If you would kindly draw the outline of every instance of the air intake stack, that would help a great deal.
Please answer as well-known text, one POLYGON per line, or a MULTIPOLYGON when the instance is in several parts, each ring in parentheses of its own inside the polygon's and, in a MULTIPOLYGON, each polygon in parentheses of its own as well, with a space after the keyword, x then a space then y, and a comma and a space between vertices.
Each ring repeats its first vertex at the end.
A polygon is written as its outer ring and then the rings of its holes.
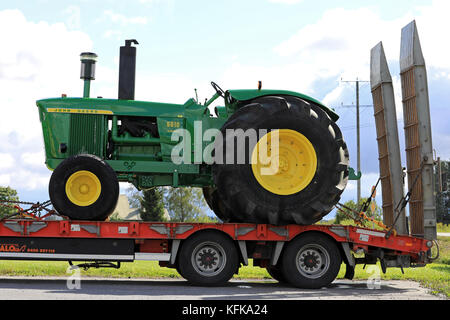
POLYGON ((95 68, 98 56, 94 53, 89 52, 85 52, 80 55, 81 65, 81 70, 80 79, 84 80, 84 92, 83 97, 85 98, 89 98, 90 96, 90 82, 95 79, 95 68))

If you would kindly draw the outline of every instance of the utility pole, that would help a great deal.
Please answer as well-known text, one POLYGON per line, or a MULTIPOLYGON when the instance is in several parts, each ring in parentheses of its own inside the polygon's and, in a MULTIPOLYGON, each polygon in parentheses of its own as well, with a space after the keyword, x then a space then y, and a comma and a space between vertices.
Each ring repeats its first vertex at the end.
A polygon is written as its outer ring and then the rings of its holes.
MULTIPOLYGON (((341 78, 341 82, 351 83, 355 83, 356 85, 356 119, 357 141, 357 173, 361 172, 361 168, 360 147, 360 94, 360 83, 366 83, 370 81, 362 81, 357 78, 353 81, 343 81, 341 78)), ((359 204, 361 197, 361 180, 357 180, 357 203, 359 204)))

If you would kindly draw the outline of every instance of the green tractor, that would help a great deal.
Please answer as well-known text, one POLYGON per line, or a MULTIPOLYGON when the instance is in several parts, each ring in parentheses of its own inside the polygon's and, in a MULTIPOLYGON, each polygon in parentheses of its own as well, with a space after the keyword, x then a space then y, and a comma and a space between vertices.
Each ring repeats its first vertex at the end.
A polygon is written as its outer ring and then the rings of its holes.
POLYGON ((49 194, 55 210, 73 220, 103 221, 114 211, 119 195, 119 182, 129 182, 140 190, 161 186, 202 188, 206 202, 223 222, 266 223, 276 225, 296 224, 309 225, 318 222, 334 208, 346 186, 349 178, 349 154, 341 132, 336 123, 339 117, 331 110, 315 99, 296 92, 275 90, 232 90, 224 91, 214 82, 215 95, 203 104, 193 97, 181 105, 175 104, 134 101, 136 58, 135 40, 127 40, 125 46, 120 47, 119 100, 89 98, 91 80, 95 79, 96 54, 86 53, 81 55, 81 77, 85 83, 83 99, 64 97, 37 101, 44 138, 47 167, 53 171, 49 185, 49 194), (213 102, 222 97, 225 105, 211 109, 213 102))

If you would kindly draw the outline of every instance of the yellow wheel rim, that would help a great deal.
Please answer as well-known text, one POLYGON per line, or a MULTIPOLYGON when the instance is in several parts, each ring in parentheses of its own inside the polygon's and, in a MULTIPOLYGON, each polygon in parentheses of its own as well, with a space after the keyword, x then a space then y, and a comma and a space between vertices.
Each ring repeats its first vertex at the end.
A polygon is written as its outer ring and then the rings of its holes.
POLYGON ((259 140, 252 153, 252 170, 255 177, 259 184, 265 189, 275 194, 286 196, 295 194, 305 189, 312 182, 317 170, 317 158, 315 150, 310 141, 303 135, 297 131, 286 129, 281 129, 270 132, 259 140), (277 135, 278 137, 278 147, 277 144, 277 135))
POLYGON ((87 171, 78 171, 71 175, 67 181, 66 186, 66 194, 69 200, 73 203, 78 206, 84 207, 89 206, 96 202, 100 196, 101 190, 101 185, 100 181, 96 175, 91 172, 87 171))

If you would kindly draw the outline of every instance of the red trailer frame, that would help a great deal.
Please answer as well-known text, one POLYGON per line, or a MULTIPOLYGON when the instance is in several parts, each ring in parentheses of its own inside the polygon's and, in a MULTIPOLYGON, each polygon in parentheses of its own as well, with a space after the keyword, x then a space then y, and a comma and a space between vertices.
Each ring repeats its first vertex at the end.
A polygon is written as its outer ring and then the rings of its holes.
MULTIPOLYGON (((214 261, 222 255, 227 255, 229 260, 233 260, 231 253, 236 254, 239 264, 231 275, 237 272, 240 265, 248 265, 248 258, 254 259, 253 264, 267 269, 275 279, 290 282, 296 286, 305 287, 304 283, 300 284, 291 280, 291 275, 281 272, 279 266, 284 256, 293 243, 309 238, 312 246, 302 256, 312 253, 311 257, 321 262, 328 256, 328 264, 332 265, 334 258, 327 253, 320 258, 323 246, 314 243, 333 243, 339 251, 340 259, 347 264, 346 278, 353 279, 355 264, 375 264, 379 259, 384 273, 388 267, 406 268, 425 265, 431 262, 430 252, 433 242, 424 239, 407 236, 392 235, 387 237, 386 232, 353 226, 323 225, 301 226, 297 225, 279 226, 238 223, 229 224, 187 223, 111 222, 69 221, 70 220, 52 221, 22 219, 0 221, 0 260, 39 260, 86 261, 91 262, 81 266, 90 267, 110 266, 114 262, 129 262, 137 260, 152 260, 159 261, 161 266, 176 268, 186 278, 195 284, 218 285, 230 279, 216 279, 208 273, 207 277, 197 278, 183 269, 188 268, 189 260, 195 265, 194 252, 191 260, 182 254, 191 245, 185 245, 203 236, 205 245, 211 251, 212 246, 214 261), (223 243, 223 250, 213 245, 217 239, 218 244, 226 242, 234 244, 228 248, 223 243), (364 253, 364 258, 355 258, 352 253, 364 253)), ((324 281, 316 281, 305 286, 312 288, 330 284, 335 278, 324 281)), ((205 254, 206 250, 196 256, 199 260, 205 254)), ((210 272, 206 269, 198 271, 210 272)))

